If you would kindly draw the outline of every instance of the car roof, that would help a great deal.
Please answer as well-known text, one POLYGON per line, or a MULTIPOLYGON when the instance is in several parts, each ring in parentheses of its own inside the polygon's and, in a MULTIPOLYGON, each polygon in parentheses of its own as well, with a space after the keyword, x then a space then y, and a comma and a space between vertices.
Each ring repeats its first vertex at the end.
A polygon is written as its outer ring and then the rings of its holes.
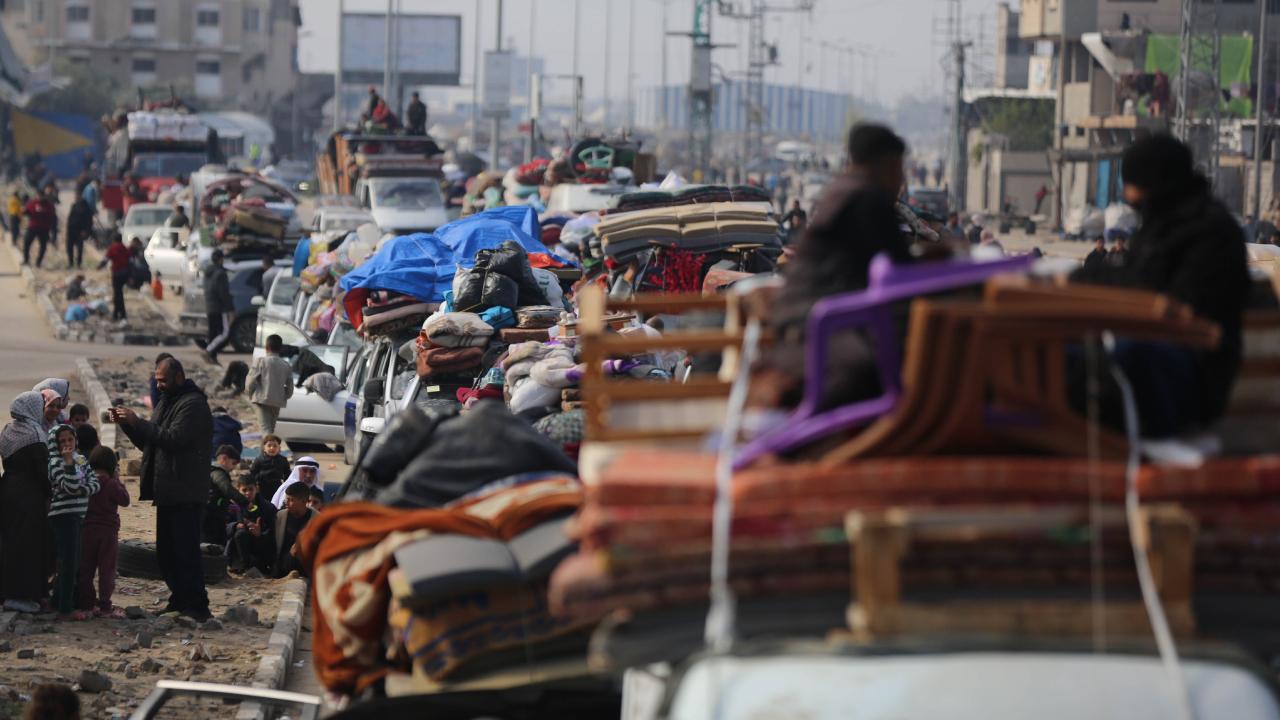
POLYGON ((172 208, 172 205, 163 203, 134 203, 130 208, 130 212, 134 209, 149 210, 168 210, 172 208))

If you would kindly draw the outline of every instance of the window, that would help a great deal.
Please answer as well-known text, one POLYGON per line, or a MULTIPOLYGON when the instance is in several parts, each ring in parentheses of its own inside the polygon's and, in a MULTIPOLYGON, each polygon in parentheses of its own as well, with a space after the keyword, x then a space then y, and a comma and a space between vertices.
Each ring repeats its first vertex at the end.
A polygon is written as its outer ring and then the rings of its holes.
POLYGON ((131 16, 130 37, 144 39, 154 39, 157 35, 157 10, 155 6, 149 5, 134 5, 131 9, 131 16))
POLYGON ((147 87, 155 84, 156 78, 157 60, 153 57, 147 57, 134 57, 131 61, 131 76, 132 84, 139 87, 147 87))
POLYGON ((221 13, 218 4, 205 3, 196 7, 195 16, 194 41, 198 44, 209 46, 221 45, 222 41, 221 24, 221 13))
POLYGON ((244 9, 243 16, 243 30, 247 33, 256 33, 260 32, 261 18, 261 14, 259 9, 254 7, 249 7, 244 9))
POLYGON ((201 9, 197 11, 196 22, 198 27, 218 27, 220 24, 220 12, 216 9, 201 9))
POLYGON ((70 5, 66 7, 67 23, 87 23, 90 19, 90 10, 88 6, 78 5, 70 5))
POLYGON ((222 96, 221 61, 216 59, 197 59, 195 63, 195 92, 198 97, 207 98, 216 98, 222 96))
POLYGON ((79 41, 88 40, 92 37, 92 27, 90 23, 90 7, 82 2, 78 2, 74 4, 66 4, 65 9, 66 24, 63 31, 66 39, 79 41))
POLYGON ((155 73, 156 69, 156 62, 154 58, 134 58, 132 61, 132 73, 155 73))
POLYGON ((214 60, 201 60, 196 62, 196 74, 217 75, 221 73, 220 61, 214 60))
POLYGON ((156 22, 156 9, 153 7, 133 7, 131 14, 131 21, 133 25, 154 25, 156 22))

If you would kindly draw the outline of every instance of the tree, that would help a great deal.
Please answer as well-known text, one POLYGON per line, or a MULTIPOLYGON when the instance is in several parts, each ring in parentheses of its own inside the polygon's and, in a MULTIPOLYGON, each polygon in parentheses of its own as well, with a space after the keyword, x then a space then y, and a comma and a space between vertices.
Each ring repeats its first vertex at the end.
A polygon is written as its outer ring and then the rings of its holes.
POLYGON ((1023 98, 983 98, 976 103, 975 108, 983 129, 989 134, 1002 136, 1007 142, 1006 149, 1013 151, 1033 151, 1046 149, 1053 144, 1054 102, 1050 100, 1023 98))
POLYGON ((94 118, 112 114, 122 103, 124 91, 113 78, 96 73, 87 63, 64 60, 58 63, 55 74, 61 80, 68 81, 64 87, 49 90, 32 98, 27 109, 40 112, 63 112, 79 114, 94 118))

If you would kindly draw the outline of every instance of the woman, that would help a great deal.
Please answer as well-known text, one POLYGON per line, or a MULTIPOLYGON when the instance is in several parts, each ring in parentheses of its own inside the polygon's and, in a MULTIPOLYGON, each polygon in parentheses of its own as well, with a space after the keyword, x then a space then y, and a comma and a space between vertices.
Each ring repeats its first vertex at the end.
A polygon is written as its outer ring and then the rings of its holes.
MULTIPOLYGON (((59 406, 59 413, 50 422, 56 421, 61 422, 68 421, 64 411, 69 405, 70 385, 68 380, 59 378, 47 378, 32 388, 33 391, 42 393, 46 400, 46 407, 53 400, 51 393, 55 395, 59 406)), ((46 429, 51 428, 53 424, 49 424, 46 429)))
POLYGON ((0 580, 5 598, 4 609, 27 613, 37 613, 46 599, 51 530, 47 514, 51 491, 48 478, 45 421, 45 401, 40 392, 30 391, 19 395, 10 406, 11 421, 0 432, 0 458, 3 462, 4 472, 0 485, 0 533, 4 548, 21 549, 21 552, 0 552, 0 580))
POLYGON ((52 389, 47 388, 40 391, 41 396, 44 404, 43 409, 44 428, 47 430, 51 429, 62 421, 63 409, 64 407, 62 398, 52 389))

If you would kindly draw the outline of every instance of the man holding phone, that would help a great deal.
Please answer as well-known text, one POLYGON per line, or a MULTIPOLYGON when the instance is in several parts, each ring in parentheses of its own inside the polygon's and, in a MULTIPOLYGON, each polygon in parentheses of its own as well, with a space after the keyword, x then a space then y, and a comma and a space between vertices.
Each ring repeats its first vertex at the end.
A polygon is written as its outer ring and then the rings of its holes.
POLYGON ((161 573, 171 592, 170 600, 162 613, 175 611, 201 622, 211 617, 203 577, 200 545, 203 516, 210 489, 208 453, 213 431, 212 416, 205 394, 187 377, 177 358, 166 358, 155 367, 155 378, 161 398, 150 420, 141 419, 130 409, 119 406, 108 411, 110 421, 117 423, 134 445, 143 451, 140 485, 140 500, 152 500, 156 508, 156 550, 161 573))

